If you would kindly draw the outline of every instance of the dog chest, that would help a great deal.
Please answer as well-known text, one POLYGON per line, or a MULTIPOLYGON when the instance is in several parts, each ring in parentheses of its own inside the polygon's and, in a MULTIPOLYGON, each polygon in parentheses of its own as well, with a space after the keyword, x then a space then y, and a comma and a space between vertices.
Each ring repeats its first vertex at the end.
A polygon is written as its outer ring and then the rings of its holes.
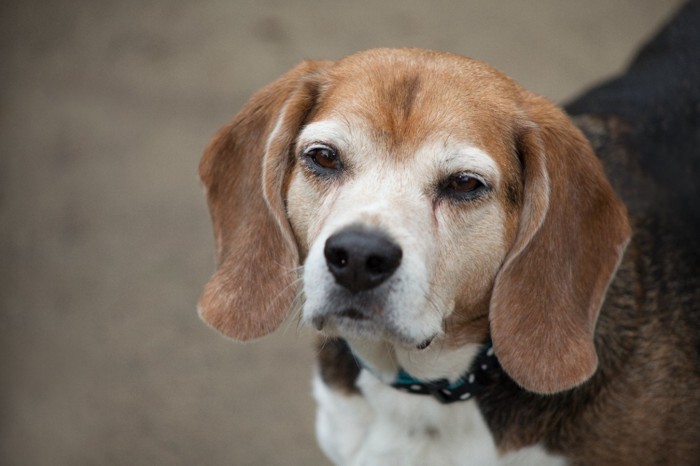
POLYGON ((317 376, 314 381, 314 393, 317 403, 317 436, 322 449, 337 465, 375 465, 392 464, 412 466, 435 464, 446 465, 565 465, 565 460, 549 454, 538 445, 503 454, 499 452, 475 402, 471 401, 444 405, 429 397, 399 392, 376 379, 372 374, 363 370, 356 383, 364 395, 344 395, 329 387, 317 376))

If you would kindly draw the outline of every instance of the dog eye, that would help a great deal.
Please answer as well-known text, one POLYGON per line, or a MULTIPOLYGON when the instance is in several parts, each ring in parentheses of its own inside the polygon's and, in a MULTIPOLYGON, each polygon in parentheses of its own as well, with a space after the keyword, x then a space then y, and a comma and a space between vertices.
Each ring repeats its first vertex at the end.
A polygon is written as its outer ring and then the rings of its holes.
POLYGON ((335 171, 341 168, 341 164, 336 150, 330 147, 323 145, 314 145, 304 151, 303 156, 314 166, 313 168, 319 169, 324 172, 335 171))
POLYGON ((479 178, 467 172, 460 172, 448 177, 443 183, 440 190, 443 195, 461 200, 469 200, 474 198, 485 191, 487 188, 486 184, 479 178))
POLYGON ((484 186, 482 182, 476 178, 469 175, 465 173, 460 173, 449 178, 448 182, 448 186, 450 190, 456 193, 465 193, 472 192, 484 186))

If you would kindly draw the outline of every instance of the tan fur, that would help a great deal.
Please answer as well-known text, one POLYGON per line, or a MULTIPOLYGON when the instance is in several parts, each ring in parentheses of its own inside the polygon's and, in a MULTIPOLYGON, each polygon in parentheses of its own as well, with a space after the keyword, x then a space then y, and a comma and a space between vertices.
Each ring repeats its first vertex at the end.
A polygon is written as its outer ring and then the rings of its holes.
POLYGON ((347 161, 350 179, 377 177, 379 189, 392 182, 404 196, 382 191, 394 211, 370 215, 358 210, 358 219, 393 230, 414 232, 429 270, 431 299, 444 304, 444 343, 453 346, 480 342, 487 332, 487 314, 496 351, 505 370, 524 388, 545 394, 570 388, 588 379, 598 364, 592 338, 599 308, 630 234, 624 208, 614 194, 586 140, 559 110, 484 64, 452 55, 413 50, 377 50, 358 54, 335 63, 305 63, 255 95, 229 126, 221 131, 202 158, 201 175, 207 190, 217 242, 219 268, 208 284, 200 304, 202 318, 227 335, 241 340, 261 336, 275 329, 286 316, 296 291, 294 272, 330 219, 361 202, 344 182, 321 183, 306 174, 296 160, 295 141, 305 125, 318 122, 344 120, 353 147, 347 161), (498 184, 486 199, 473 204, 454 205, 442 200, 430 201, 441 155, 438 149, 424 155, 424 147, 439 147, 438 141, 457 142, 477 147, 494 160, 498 168, 498 184), (394 174, 389 182, 381 175, 394 174))

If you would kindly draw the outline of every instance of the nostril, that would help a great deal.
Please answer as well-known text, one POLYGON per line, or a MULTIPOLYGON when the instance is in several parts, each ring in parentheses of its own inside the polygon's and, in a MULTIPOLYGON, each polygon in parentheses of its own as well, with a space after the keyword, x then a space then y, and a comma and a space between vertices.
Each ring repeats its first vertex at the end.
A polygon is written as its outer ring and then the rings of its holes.
POLYGON ((329 264, 339 268, 343 268, 347 266, 348 262, 348 253, 345 249, 339 248, 328 248, 325 252, 326 259, 329 264))
POLYGON ((397 248, 393 249, 389 248, 384 251, 384 255, 370 255, 367 260, 365 266, 368 272, 375 275, 381 275, 393 272, 399 265, 401 257, 401 250, 397 248))
POLYGON ((386 269, 385 262, 380 256, 372 255, 367 259, 366 264, 366 268, 369 272, 374 273, 382 273, 386 269))

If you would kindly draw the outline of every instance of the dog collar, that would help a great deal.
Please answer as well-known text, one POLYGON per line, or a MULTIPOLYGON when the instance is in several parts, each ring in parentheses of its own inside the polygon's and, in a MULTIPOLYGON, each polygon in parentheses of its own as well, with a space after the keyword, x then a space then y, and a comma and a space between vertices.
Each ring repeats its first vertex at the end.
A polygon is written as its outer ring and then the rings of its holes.
MULTIPOLYGON (((500 366, 494 351, 490 338, 480 349, 468 371, 453 383, 445 379, 432 380, 428 381, 417 379, 406 372, 403 368, 399 368, 397 376, 391 384, 392 387, 403 392, 420 395, 430 395, 441 403, 446 404, 461 401, 467 401, 480 392, 489 379, 488 372, 500 366)), ((361 366, 371 371, 356 355, 356 359, 361 366)))

